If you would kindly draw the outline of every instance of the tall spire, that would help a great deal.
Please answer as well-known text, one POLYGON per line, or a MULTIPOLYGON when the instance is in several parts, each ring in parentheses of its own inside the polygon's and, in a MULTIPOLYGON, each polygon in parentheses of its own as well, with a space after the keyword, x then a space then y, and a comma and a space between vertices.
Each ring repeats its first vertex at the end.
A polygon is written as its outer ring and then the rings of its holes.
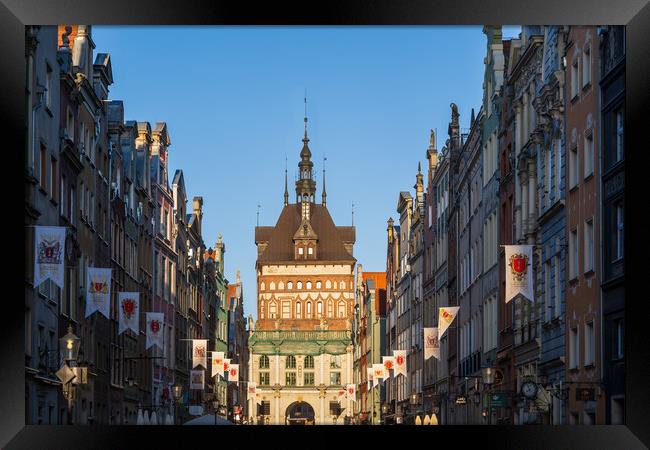
POLYGON ((307 220, 310 216, 309 207, 309 203, 315 203, 314 196, 315 198, 316 184, 313 175, 313 163, 311 159, 312 154, 308 146, 309 139, 307 135, 306 94, 305 90, 305 115, 304 119, 305 127, 304 138, 302 139, 303 145, 300 155, 300 161, 298 165, 299 172, 299 176, 296 182, 296 203, 301 204, 302 214, 307 220))
POLYGON ((305 87, 304 107, 305 112, 304 115, 304 135, 303 142, 306 144, 309 140, 307 134, 307 124, 308 120, 307 115, 307 106, 306 93, 306 89, 305 87))
POLYGON ((287 158, 285 154, 285 181, 284 200, 284 206, 287 206, 288 204, 288 189, 287 170, 287 158))
POLYGON ((323 184, 322 201, 322 205, 325 206, 326 206, 326 200, 327 194, 326 194, 325 175, 325 162, 327 159, 324 155, 323 162, 323 184))

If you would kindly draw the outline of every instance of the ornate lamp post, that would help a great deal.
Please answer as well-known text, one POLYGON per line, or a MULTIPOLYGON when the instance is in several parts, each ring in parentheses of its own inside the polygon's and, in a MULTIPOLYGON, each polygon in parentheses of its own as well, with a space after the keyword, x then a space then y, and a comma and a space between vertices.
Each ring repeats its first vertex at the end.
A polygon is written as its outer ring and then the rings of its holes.
MULTIPOLYGON (((67 334, 60 338, 59 341, 61 352, 66 363, 70 362, 75 362, 75 367, 79 351, 81 339, 72 332, 72 327, 71 323, 68 327, 67 334)), ((68 404, 68 424, 72 425, 72 403, 73 399, 72 380, 71 380, 63 384, 63 388, 64 396, 67 400, 68 404)))
POLYGON ((176 423, 180 422, 179 417, 178 411, 182 396, 182 386, 178 384, 177 384, 172 387, 172 394, 176 402, 174 406, 174 411, 175 415, 176 423))
POLYGON ((483 367, 482 370, 483 382, 486 387, 487 385, 488 399, 488 412, 487 410, 488 425, 492 424, 491 423, 492 410, 491 409, 491 387, 494 382, 496 370, 491 367, 483 367))

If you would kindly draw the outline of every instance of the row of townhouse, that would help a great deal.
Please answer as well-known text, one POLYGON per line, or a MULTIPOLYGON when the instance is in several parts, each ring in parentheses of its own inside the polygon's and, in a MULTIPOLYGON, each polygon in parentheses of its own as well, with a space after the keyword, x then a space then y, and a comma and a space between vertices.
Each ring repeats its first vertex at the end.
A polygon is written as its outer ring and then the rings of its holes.
POLYGON ((468 128, 461 128, 458 107, 452 103, 446 143, 439 153, 433 130, 428 148, 425 193, 421 172, 416 176, 415 196, 401 191, 398 202, 399 223, 388 220, 386 283, 386 355, 395 350, 408 350, 408 376, 389 380, 386 385, 386 422, 434 413, 442 424, 533 424, 624 424, 624 182, 624 154, 625 28, 617 26, 524 26, 518 38, 503 39, 500 26, 485 26, 483 31, 487 39, 482 105, 476 115, 472 109, 468 128), (534 299, 518 296, 507 302, 505 296, 507 263, 503 245, 524 244, 533 246, 534 299), (437 327, 439 307, 459 307, 458 316, 440 340, 440 358, 424 360, 422 327, 437 327), (493 378, 484 378, 488 367, 493 378))
POLYGON ((208 376, 205 391, 190 391, 191 339, 209 339, 209 350, 238 353, 247 347, 242 298, 235 302, 228 298, 228 283, 224 271, 225 246, 220 235, 214 249, 205 247, 201 232, 203 198, 194 197, 191 212, 186 211, 187 197, 182 170, 176 170, 171 186, 168 181, 170 136, 167 124, 125 120, 123 101, 109 99, 109 87, 113 82, 110 54, 96 53, 90 25, 28 26, 26 30, 27 100, 27 144, 25 163, 25 391, 27 424, 135 424, 140 410, 157 411, 159 416, 172 415, 183 421, 189 418, 186 406, 217 398, 221 405, 234 406, 238 398, 228 394, 226 381, 208 376), (65 275, 63 289, 48 280, 34 287, 34 232, 36 226, 65 226, 65 275), (63 364, 58 340, 70 329, 82 340, 76 365, 87 368, 87 382, 76 385, 70 402, 64 397, 61 383, 55 374, 63 364), (98 313, 86 316, 86 275, 89 267, 112 268, 110 319, 98 313), (139 292, 140 303, 139 334, 129 330, 119 334, 118 292, 139 292), (163 348, 146 349, 145 312, 164 313, 163 348), (184 396, 174 403, 172 386, 181 386, 184 396), (232 320, 238 320, 237 336, 232 334, 232 320))

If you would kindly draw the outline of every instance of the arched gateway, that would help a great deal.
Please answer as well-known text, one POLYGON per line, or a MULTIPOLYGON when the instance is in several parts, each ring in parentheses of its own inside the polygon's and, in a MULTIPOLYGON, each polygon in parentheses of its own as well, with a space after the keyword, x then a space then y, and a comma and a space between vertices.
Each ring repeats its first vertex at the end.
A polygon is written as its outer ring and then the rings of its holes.
POLYGON ((287 408, 285 416, 287 419, 287 425, 313 425, 315 416, 314 410, 310 404, 306 402, 302 401, 298 401, 290 404, 287 408))

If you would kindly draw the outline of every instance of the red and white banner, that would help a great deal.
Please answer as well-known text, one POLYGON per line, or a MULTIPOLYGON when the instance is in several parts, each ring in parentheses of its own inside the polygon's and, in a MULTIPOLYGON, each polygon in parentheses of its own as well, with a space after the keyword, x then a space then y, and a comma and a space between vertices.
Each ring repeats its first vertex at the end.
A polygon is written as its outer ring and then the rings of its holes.
POLYGON ((386 371, 385 373, 389 375, 390 377, 390 370, 393 370, 393 377, 395 374, 395 361, 393 356, 382 356, 382 362, 386 371))
POLYGON ((239 364, 231 364, 229 365, 228 374, 228 381, 231 382, 236 382, 238 385, 239 371, 239 364))
POLYGON ((406 361, 407 354, 407 350, 393 350, 394 364, 394 374, 395 378, 399 373, 407 377, 407 359, 406 361))
POLYGON ((438 333, 438 328, 434 327, 435 328, 423 328, 424 332, 424 359, 427 360, 433 356, 440 361, 440 349, 438 333))
POLYGON ((223 377, 224 367, 224 352, 212 352, 211 362, 212 370, 212 378, 218 374, 223 377))
POLYGON ((438 335, 439 340, 451 324, 455 318, 460 308, 461 307, 440 307, 439 310, 438 335))
POLYGON ((111 273, 112 269, 108 268, 104 268, 88 267, 86 281, 87 281, 86 300, 86 312, 85 317, 88 317, 96 311, 98 311, 110 320, 111 277, 111 273))
POLYGON ((247 391, 247 398, 249 399, 251 398, 256 399, 258 391, 257 390, 257 383, 255 382, 250 381, 248 382, 247 391))
POLYGON ((204 370, 200 369, 198 370, 191 370, 190 375, 190 389, 197 390, 204 390, 204 370))
POLYGON ((207 370, 207 339, 192 339, 192 368, 196 368, 197 366, 201 366, 207 370))
POLYGON ((373 364, 373 386, 377 386, 379 383, 380 379, 384 379, 388 378, 387 372, 383 364, 379 363, 381 364, 373 364))
POLYGON ((227 374, 228 374, 230 367, 230 359, 224 359, 223 362, 223 373, 224 379, 227 374))
POLYGON ((146 312, 146 350, 155 345, 158 346, 161 350, 163 349, 164 321, 164 313, 146 312))
POLYGON ((347 389, 347 397, 351 400, 356 402, 357 401, 356 396, 356 385, 354 384, 347 384, 346 391, 347 389))
POLYGON ((63 290, 64 286, 64 265, 65 247, 66 227, 53 227, 35 226, 35 241, 34 274, 34 288, 36 288, 44 281, 49 279, 63 290))
POLYGON ((139 334, 139 320, 140 316, 139 297, 139 292, 118 292, 118 305, 119 321, 118 334, 122 333, 128 329, 132 330, 136 335, 139 334))
POLYGON ((374 383, 373 384, 374 375, 373 377, 374 372, 372 367, 368 367, 367 370, 367 390, 369 390, 373 387, 374 383))
POLYGON ((519 294, 521 294, 529 300, 534 302, 533 286, 532 267, 533 245, 505 245, 505 275, 506 283, 505 302, 507 303, 519 294))

